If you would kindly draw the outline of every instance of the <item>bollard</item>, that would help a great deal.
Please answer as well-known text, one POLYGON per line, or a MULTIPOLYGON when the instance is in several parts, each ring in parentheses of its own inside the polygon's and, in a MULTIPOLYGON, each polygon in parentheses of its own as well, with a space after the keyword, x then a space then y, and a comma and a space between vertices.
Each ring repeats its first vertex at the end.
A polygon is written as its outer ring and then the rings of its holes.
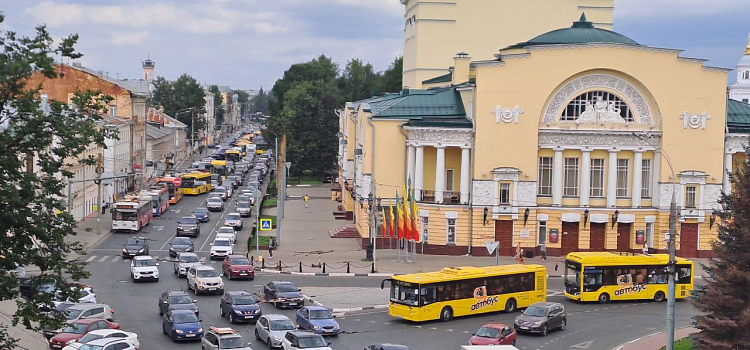
POLYGON ((326 264, 325 262, 321 265, 323 266, 323 271, 321 272, 326 273, 326 264))
POLYGON ((265 266, 265 259, 261 259, 261 266, 262 264, 261 268, 263 269, 267 268, 265 266))
POLYGON ((350 273, 350 264, 351 263, 347 262, 347 271, 345 272, 350 273))
POLYGON ((300 273, 304 272, 302 270, 302 263, 300 260, 299 265, 299 271, 300 273))
POLYGON ((371 273, 375 273, 376 272, 375 269, 375 265, 373 262, 371 265, 371 273))
POLYGON ((282 265, 280 260, 278 263, 278 271, 282 271, 282 265))

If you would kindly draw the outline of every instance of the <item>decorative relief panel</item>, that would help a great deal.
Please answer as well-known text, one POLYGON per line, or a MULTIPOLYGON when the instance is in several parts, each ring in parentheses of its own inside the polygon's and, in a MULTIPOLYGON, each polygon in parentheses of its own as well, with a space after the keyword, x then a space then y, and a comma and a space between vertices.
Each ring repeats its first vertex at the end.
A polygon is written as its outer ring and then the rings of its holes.
POLYGON ((696 114, 691 114, 686 111, 679 117, 683 122, 683 128, 686 129, 690 128, 693 129, 705 129, 707 122, 710 118, 709 114, 704 110, 700 115, 696 114))
POLYGON ((492 170, 493 178, 496 181, 518 181, 520 172, 520 170, 516 168, 508 167, 499 167, 501 168, 496 168, 492 170))
POLYGON ((427 128, 414 128, 409 127, 405 128, 410 131, 407 139, 408 142, 414 142, 420 144, 428 143, 443 144, 450 144, 471 145, 473 136, 471 129, 449 129, 427 128))
POLYGON ((721 206, 718 202, 721 197, 722 193, 722 185, 718 184, 707 184, 703 186, 703 207, 711 211, 716 210, 720 210, 721 206))
MULTIPOLYGON (((586 146, 602 148, 621 147, 641 147, 649 149, 653 148, 652 144, 646 141, 629 134, 613 134, 591 133, 566 133, 562 131, 554 132, 540 132, 538 142, 540 148, 551 148, 555 146, 586 146)), ((658 136, 656 140, 651 142, 658 143, 658 136)))
POLYGON ((472 205, 477 206, 491 206, 495 204, 494 197, 494 188, 495 182, 490 180, 474 180, 472 188, 472 205))
POLYGON ((492 111, 496 118, 496 123, 504 122, 505 123, 510 123, 512 122, 518 124, 519 120, 520 114, 523 114, 523 110, 517 105, 513 109, 507 108, 503 108, 498 104, 492 111))
POLYGON ((582 91, 594 88, 602 88, 620 92, 622 97, 628 101, 638 113, 641 124, 654 125, 654 117, 646 100, 638 90, 626 81, 614 76, 603 74, 594 74, 581 77, 574 80, 562 87, 551 99, 545 111, 544 122, 555 122, 561 114, 563 109, 566 107, 565 103, 571 98, 578 94, 582 91))
POLYGON ((533 181, 518 181, 517 184, 515 198, 517 206, 536 206, 537 186, 537 182, 533 181))
POLYGON ((725 142, 725 151, 731 153, 744 152, 748 144, 748 135, 727 135, 725 142))
MULTIPOLYGON (((659 183, 659 207, 663 209, 669 209, 672 198, 672 188, 673 188, 671 183, 659 183)), ((678 203, 681 189, 678 183, 675 188, 677 195, 678 203)))

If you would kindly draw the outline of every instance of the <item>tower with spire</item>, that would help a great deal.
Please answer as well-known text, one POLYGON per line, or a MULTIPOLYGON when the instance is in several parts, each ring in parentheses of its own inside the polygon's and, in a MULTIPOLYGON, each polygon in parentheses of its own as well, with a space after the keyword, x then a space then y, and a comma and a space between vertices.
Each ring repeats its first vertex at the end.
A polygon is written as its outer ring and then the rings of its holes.
POLYGON ((750 103, 750 34, 748 38, 748 43, 745 49, 745 53, 738 63, 736 68, 737 74, 737 82, 729 87, 729 98, 746 103, 750 103))
POLYGON ((150 60, 150 55, 148 55, 146 60, 142 62, 143 74, 143 79, 149 82, 151 82, 153 78, 153 74, 155 65, 154 61, 150 60))

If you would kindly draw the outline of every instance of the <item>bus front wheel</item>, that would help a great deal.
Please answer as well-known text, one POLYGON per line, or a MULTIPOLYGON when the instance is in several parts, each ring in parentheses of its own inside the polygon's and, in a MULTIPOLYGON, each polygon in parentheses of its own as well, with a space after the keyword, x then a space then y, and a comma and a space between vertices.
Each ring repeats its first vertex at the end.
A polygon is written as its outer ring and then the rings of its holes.
POLYGON ((601 293, 598 299, 599 304, 600 303, 605 304, 610 302, 610 298, 609 294, 605 293, 601 293))
POLYGON ((445 322, 450 321, 453 317, 453 312, 451 308, 449 307, 445 307, 441 310, 440 319, 441 321, 445 322))
POLYGON ((662 302, 666 300, 665 295, 662 291, 658 291, 654 296, 654 301, 657 302, 662 302))
POLYGON ((505 310, 507 313, 511 313, 515 311, 517 307, 517 303, 516 300, 511 298, 507 301, 505 306, 505 310))

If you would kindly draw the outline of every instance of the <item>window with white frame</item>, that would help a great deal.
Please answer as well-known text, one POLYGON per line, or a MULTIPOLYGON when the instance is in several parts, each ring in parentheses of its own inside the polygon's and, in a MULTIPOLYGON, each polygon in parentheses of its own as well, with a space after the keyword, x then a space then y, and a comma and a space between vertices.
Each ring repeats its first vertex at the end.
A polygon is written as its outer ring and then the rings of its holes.
POLYGON ((617 159, 617 197, 628 197, 628 191, 629 159, 617 159))
POLYGON ((655 248, 654 241, 654 223, 646 223, 646 238, 647 246, 650 248, 655 248))
POLYGON ((579 158, 565 158, 564 163, 564 196, 578 196, 578 188, 579 158))
POLYGON ((617 113, 623 119, 628 122, 633 122, 634 118, 629 106, 617 95, 604 91, 589 91, 578 96, 571 101, 562 112, 561 121, 575 121, 586 112, 590 113, 600 109, 617 113))
POLYGON ((547 222, 545 221, 539 221, 539 232, 538 243, 541 244, 546 244, 547 236, 547 222))
POLYGON ((605 163, 605 159, 591 159, 590 171, 591 175, 590 184, 590 197, 599 198, 604 198, 604 185, 605 163))
POLYGON ((115 106, 110 106, 109 109, 109 114, 112 116, 117 116, 117 107, 115 106))
POLYGON ((551 196, 552 194, 553 163, 553 157, 539 157, 539 178, 538 191, 540 196, 551 196))
POLYGON ((446 169, 446 173, 445 188, 446 191, 453 191, 454 189, 454 175, 455 173, 453 169, 446 169))
POLYGON ((425 216, 424 216, 422 217, 421 218, 421 231, 422 235, 421 239, 425 241, 426 242, 428 238, 428 231, 429 217, 425 216))
POLYGON ((499 203, 502 204, 510 204, 510 183, 500 183, 499 194, 499 203))
POLYGON ((447 230, 446 243, 449 244, 456 244, 456 219, 447 219, 447 230))
POLYGON ((697 187, 694 185, 689 185, 685 187, 685 207, 690 208, 695 208, 696 206, 696 199, 697 187))
POLYGON ((651 190, 652 165, 652 159, 642 159, 642 179, 641 198, 651 198, 652 195, 651 190))

